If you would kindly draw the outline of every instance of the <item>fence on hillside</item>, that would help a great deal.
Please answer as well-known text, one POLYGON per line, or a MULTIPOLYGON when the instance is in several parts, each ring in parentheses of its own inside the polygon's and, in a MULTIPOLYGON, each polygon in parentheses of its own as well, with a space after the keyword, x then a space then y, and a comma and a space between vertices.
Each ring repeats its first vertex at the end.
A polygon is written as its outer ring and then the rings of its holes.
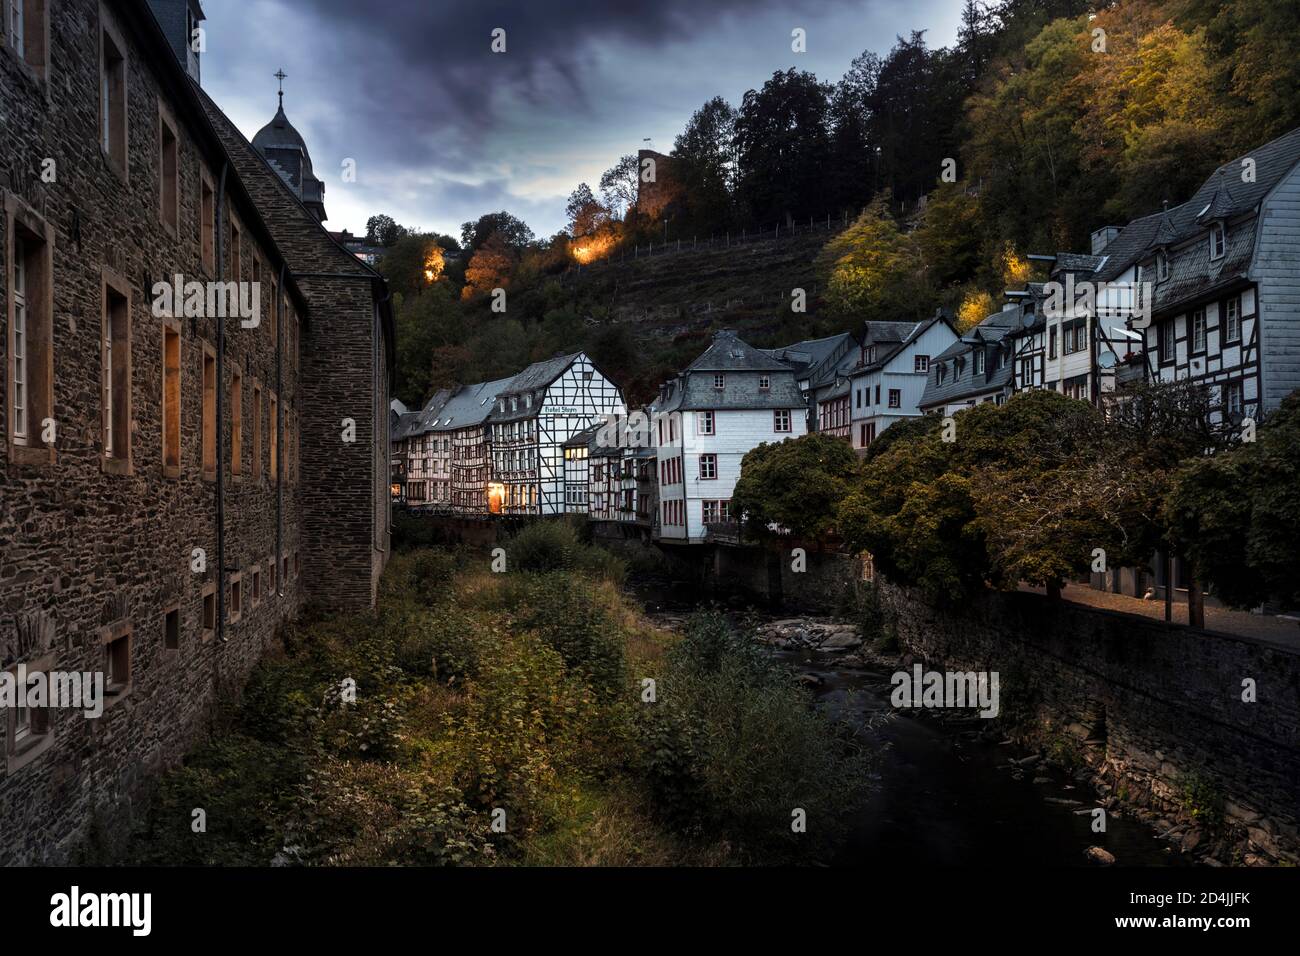
POLYGON ((612 264, 646 259, 667 254, 688 254, 755 244, 818 234, 829 236, 843 230, 851 222, 846 210, 841 216, 810 217, 806 220, 790 220, 768 227, 714 233, 706 237, 695 235, 673 238, 666 235, 663 240, 626 244, 614 255, 586 264, 576 263, 572 268, 578 274, 612 264))

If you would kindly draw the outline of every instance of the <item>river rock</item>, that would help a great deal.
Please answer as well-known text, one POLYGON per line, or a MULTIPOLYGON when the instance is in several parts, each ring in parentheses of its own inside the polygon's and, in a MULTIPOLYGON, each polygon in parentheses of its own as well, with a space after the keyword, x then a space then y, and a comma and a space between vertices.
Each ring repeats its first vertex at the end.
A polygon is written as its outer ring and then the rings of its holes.
POLYGON ((1091 846, 1085 849, 1084 854, 1085 858, 1091 863, 1107 866, 1115 864, 1115 858, 1110 852, 1099 846, 1091 846))
POLYGON ((852 627, 833 631, 823 639, 819 646, 820 650, 850 650, 861 646, 863 641, 852 627))

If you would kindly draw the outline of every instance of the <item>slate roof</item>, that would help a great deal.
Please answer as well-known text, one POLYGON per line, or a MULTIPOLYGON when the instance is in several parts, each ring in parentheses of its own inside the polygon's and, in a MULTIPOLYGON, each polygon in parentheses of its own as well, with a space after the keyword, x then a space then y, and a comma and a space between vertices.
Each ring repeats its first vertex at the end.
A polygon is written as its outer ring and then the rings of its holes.
MULTIPOLYGON (((1154 255, 1159 246, 1167 247, 1171 277, 1155 285, 1152 312, 1166 311, 1231 285, 1245 277, 1254 256, 1255 228, 1254 214, 1259 204, 1300 160, 1300 127, 1218 167, 1186 203, 1130 222, 1106 249, 1106 261, 1096 277, 1100 281, 1112 281, 1132 266, 1154 255), (1215 222, 1225 222, 1225 256, 1213 262, 1209 261, 1209 226, 1215 222), (1254 161, 1254 182, 1242 182, 1243 162, 1248 159, 1254 161)), ((1142 281, 1154 279, 1143 270, 1142 281)))
POLYGON ((592 425, 578 432, 562 443, 562 447, 568 448, 573 447, 589 447, 594 443, 597 434, 604 425, 603 421, 592 425))
POLYGON ((1021 308, 1013 307, 988 316, 932 360, 923 393, 918 406, 923 409, 1000 391, 1011 386, 1014 368, 1012 360, 1005 357, 1001 368, 995 368, 994 354, 1001 340, 1022 326, 1021 308), (985 349, 985 373, 976 377, 972 355, 976 349, 985 349), (949 371, 943 383, 938 382, 938 370, 942 364, 949 371), (961 370, 955 369, 958 359, 964 359, 961 370))
POLYGON ((856 342, 851 333, 846 332, 818 339, 801 341, 778 349, 765 349, 760 351, 789 365, 795 373, 796 379, 809 378, 811 388, 833 380, 837 370, 844 364, 844 357, 852 354, 856 342))
POLYGON ((875 359, 869 363, 859 363, 854 370, 854 374, 861 374, 879 370, 889 363, 897 354, 927 330, 936 322, 949 319, 941 311, 930 319, 920 322, 902 321, 869 321, 863 345, 864 349, 874 345, 878 347, 875 359))
POLYGON ((757 349, 740 340, 732 330, 722 330, 717 332, 709 348, 685 368, 685 372, 769 371, 790 370, 789 364, 774 357, 771 350, 757 349))
POLYGON ((454 431, 470 427, 481 426, 491 415, 496 400, 514 379, 508 377, 494 381, 463 386, 453 392, 450 396, 436 411, 430 429, 436 431, 454 431))
POLYGON ((734 331, 719 331, 709 348, 677 377, 666 383, 660 399, 651 407, 660 412, 716 409, 723 410, 806 408, 807 403, 795 380, 795 374, 789 365, 772 357, 763 350, 756 349, 736 337, 734 331), (724 388, 714 388, 714 375, 717 371, 725 373, 724 388), (759 387, 760 374, 768 375, 770 387, 764 390, 759 387))

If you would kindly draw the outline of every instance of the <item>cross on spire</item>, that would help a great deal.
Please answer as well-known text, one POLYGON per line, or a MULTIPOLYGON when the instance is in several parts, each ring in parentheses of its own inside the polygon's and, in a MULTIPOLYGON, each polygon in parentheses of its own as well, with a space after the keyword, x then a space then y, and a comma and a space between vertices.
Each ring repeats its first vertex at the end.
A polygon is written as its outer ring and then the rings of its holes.
POLYGON ((274 75, 279 80, 279 89, 278 93, 279 97, 279 104, 282 109, 283 101, 283 80, 287 78, 287 74, 280 67, 274 75))

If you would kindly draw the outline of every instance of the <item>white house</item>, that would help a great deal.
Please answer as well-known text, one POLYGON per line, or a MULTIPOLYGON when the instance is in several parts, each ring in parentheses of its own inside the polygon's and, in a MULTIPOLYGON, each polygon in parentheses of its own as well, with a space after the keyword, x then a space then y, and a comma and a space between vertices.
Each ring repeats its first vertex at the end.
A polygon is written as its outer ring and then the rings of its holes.
POLYGON ((658 485, 658 525, 655 536, 664 543, 700 543, 708 538, 708 526, 731 521, 730 502, 744 454, 761 444, 806 435, 806 403, 790 365, 739 340, 733 331, 718 331, 710 348, 663 388, 656 403, 654 420, 658 485))
POLYGON ((849 437, 855 449, 865 448, 889 426, 900 419, 921 416, 920 406, 932 360, 960 339, 948 317, 938 312, 933 318, 920 322, 869 321, 866 328, 859 361, 849 377, 850 421, 849 437))
POLYGON ((565 513, 565 442, 588 427, 612 415, 625 415, 626 409, 621 392, 584 353, 579 352, 532 364, 513 378, 497 395, 497 406, 488 418, 494 483, 503 497, 503 514, 559 515, 565 513))

